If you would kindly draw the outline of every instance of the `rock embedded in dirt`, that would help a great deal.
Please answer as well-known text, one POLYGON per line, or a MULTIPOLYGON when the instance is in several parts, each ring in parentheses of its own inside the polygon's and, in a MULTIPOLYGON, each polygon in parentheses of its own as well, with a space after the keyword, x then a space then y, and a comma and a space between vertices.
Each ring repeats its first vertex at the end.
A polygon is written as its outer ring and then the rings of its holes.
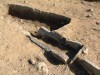
POLYGON ((28 63, 34 66, 36 68, 34 69, 38 69, 37 70, 40 74, 38 75, 48 75, 48 68, 46 64, 42 61, 40 59, 36 60, 32 58, 31 57, 28 61, 28 63))
POLYGON ((37 70, 43 75, 48 75, 48 69, 47 65, 43 62, 38 62, 37 65, 37 70))
POLYGON ((93 16, 91 15, 90 14, 85 17, 90 18, 93 16))
POLYGON ((84 54, 88 54, 88 50, 89 52, 88 48, 84 49, 83 52, 84 54))
POLYGON ((96 25, 100 25, 100 22, 96 22, 96 25))
POLYGON ((87 12, 93 12, 93 9, 88 9, 87 12))
POLYGON ((28 60, 29 64, 35 65, 36 63, 37 62, 33 59, 30 59, 28 60))

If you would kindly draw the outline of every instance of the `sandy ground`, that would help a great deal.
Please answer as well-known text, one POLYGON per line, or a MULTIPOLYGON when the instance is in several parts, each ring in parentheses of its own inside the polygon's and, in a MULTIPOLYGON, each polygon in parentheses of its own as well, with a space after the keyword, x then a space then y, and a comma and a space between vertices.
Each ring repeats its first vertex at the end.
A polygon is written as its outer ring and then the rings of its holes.
POLYGON ((74 66, 74 68, 68 67, 66 69, 66 65, 55 65, 51 63, 47 60, 43 54, 43 50, 31 42, 30 41, 22 32, 22 30, 21 26, 25 29, 30 31, 34 31, 37 29, 36 25, 40 26, 41 23, 35 23, 31 21, 24 20, 10 16, 8 13, 8 4, 15 4, 24 5, 44 11, 49 12, 50 12, 66 16, 71 18, 71 23, 57 30, 57 31, 65 37, 67 38, 75 41, 76 40, 84 44, 89 50, 88 55, 87 53, 86 57, 99 66, 100 66, 100 25, 97 25, 96 22, 100 22, 100 3, 83 1, 79 0, 0 0, 0 75, 43 75, 37 71, 36 68, 29 64, 28 61, 31 58, 38 58, 46 63, 47 66, 49 70, 49 75, 86 75, 86 74, 82 69, 76 68, 80 66, 78 65, 74 66), (93 11, 91 12, 87 12, 88 9, 93 9, 93 11), (90 17, 85 17, 88 15, 90 15, 90 17), (73 70, 76 69, 78 70, 73 70))

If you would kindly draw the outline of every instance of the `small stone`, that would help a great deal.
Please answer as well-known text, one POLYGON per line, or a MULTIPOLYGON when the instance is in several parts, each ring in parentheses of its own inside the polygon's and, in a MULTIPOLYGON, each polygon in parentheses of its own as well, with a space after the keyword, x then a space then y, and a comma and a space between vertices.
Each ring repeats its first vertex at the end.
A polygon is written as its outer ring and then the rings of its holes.
POLYGON ((29 59, 28 62, 30 64, 35 65, 36 61, 33 59, 29 59))
POLYGON ((96 22, 96 25, 100 25, 100 22, 96 22))
POLYGON ((91 18, 92 16, 93 15, 88 15, 85 17, 91 18))
POLYGON ((93 12, 93 9, 88 9, 87 12, 93 12))
POLYGON ((87 47, 84 51, 83 49, 83 53, 85 54, 88 54, 88 50, 89 51, 87 47))
POLYGON ((22 64, 21 67, 25 67, 25 64, 22 64))
POLYGON ((44 75, 48 75, 48 70, 47 65, 43 62, 38 62, 37 65, 37 70, 44 75))

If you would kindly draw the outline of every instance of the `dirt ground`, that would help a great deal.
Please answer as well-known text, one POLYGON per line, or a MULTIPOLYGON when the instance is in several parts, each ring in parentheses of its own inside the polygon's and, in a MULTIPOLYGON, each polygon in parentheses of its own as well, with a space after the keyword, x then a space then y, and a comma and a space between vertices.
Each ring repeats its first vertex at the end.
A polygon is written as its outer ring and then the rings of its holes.
POLYGON ((42 25, 46 26, 43 23, 35 22, 30 21, 14 17, 8 14, 8 4, 16 4, 21 5, 28 6, 34 9, 36 9, 47 12, 51 12, 57 14, 59 14, 71 18, 71 20, 70 24, 66 25, 63 27, 57 30, 57 32, 58 32, 65 37, 71 40, 78 41, 84 44, 88 49, 89 50, 87 55, 86 56, 88 59, 100 67, 100 24, 97 24, 95 23, 98 22, 100 23, 100 3, 98 2, 91 2, 80 0, 0 0, 0 75, 43 75, 43 74, 38 72, 36 68, 32 65, 29 64, 28 61, 30 58, 35 59, 37 58, 45 62, 48 68, 48 75, 87 75, 87 73, 77 64, 73 66, 69 67, 68 66, 63 64, 55 65, 47 60, 45 56, 43 54, 43 50, 39 47, 33 43, 23 34, 22 29, 23 28, 31 32, 33 32, 39 28, 37 27, 42 25), (86 11, 89 9, 91 9, 91 11, 86 11))

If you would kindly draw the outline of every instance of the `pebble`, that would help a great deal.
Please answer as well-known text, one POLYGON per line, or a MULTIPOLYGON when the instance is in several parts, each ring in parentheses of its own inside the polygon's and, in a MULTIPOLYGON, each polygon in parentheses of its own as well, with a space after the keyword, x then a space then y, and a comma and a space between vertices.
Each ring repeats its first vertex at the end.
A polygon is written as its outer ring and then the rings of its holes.
POLYGON ((34 59, 30 59, 28 60, 29 64, 35 65, 36 61, 34 59))
POLYGON ((47 65, 43 62, 38 62, 37 65, 37 70, 44 75, 48 75, 48 70, 47 65))
POLYGON ((100 25, 100 22, 96 22, 96 25, 100 25))
POLYGON ((88 9, 87 12, 93 12, 93 9, 88 9))
POLYGON ((84 54, 88 54, 88 50, 89 51, 87 47, 83 52, 84 54))
POLYGON ((44 64, 46 63, 42 61, 38 61, 34 59, 30 58, 28 61, 29 64, 34 65, 37 69, 38 72, 43 75, 48 75, 48 68, 46 64, 44 64))
POLYGON ((88 15, 85 17, 91 18, 93 16, 89 14, 90 15, 88 15))
POLYGON ((25 67, 25 64, 22 64, 21 67, 25 67))

